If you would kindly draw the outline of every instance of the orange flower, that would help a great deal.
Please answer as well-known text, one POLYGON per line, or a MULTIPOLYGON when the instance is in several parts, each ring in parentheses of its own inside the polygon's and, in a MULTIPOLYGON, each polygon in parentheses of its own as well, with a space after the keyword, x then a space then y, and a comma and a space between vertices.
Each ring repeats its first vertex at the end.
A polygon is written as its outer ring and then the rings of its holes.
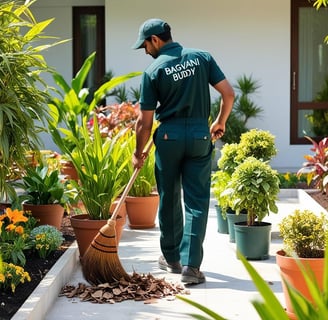
POLYGON ((24 228, 22 226, 18 226, 15 228, 15 232, 20 235, 22 235, 24 232, 24 228))
POLYGON ((2 221, 8 216, 6 214, 2 214, 1 216, 0 214, 0 221, 2 221))
POLYGON ((12 222, 14 224, 18 223, 19 222, 27 222, 28 220, 28 218, 24 216, 24 212, 17 209, 13 210, 11 208, 7 208, 6 211, 6 213, 9 218, 12 222))

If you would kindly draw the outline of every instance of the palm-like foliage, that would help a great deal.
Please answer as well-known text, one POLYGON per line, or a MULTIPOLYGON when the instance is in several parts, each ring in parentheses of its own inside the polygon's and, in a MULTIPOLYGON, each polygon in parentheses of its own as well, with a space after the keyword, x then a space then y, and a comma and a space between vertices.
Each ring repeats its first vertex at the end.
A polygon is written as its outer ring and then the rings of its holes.
POLYGON ((41 125, 47 115, 46 101, 48 98, 47 87, 40 77, 41 72, 50 71, 41 53, 52 45, 33 45, 36 41, 47 38, 41 34, 47 26, 51 23, 53 19, 37 22, 29 8, 34 1, 21 5, 13 1, 5 1, 0 4, 0 31, 1 35, 0 44, 0 198, 8 197, 12 199, 16 196, 14 188, 5 181, 10 172, 10 168, 14 164, 18 165, 24 164, 26 151, 39 149, 42 144, 37 133, 43 129, 35 124, 37 120, 41 125))

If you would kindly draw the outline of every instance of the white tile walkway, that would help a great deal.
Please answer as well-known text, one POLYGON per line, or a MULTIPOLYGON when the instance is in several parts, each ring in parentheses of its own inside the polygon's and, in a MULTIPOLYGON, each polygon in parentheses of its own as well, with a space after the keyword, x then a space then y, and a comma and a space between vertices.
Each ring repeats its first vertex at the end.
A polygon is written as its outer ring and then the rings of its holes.
MULTIPOLYGON (((72 248, 66 259, 61 265, 62 271, 50 276, 42 291, 36 292, 13 318, 13 320, 41 319, 52 320, 86 319, 99 320, 105 319, 126 320, 170 320, 191 319, 188 313, 201 313, 200 311, 179 300, 173 300, 161 299, 152 304, 144 304, 143 302, 127 301, 115 304, 94 304, 64 297, 57 297, 58 292, 63 284, 68 282, 75 285, 85 281, 82 276, 76 250, 72 248), (57 283, 50 289, 48 288, 51 282, 57 283)), ((202 304, 218 313, 227 319, 252 320, 260 319, 250 301, 259 296, 254 286, 242 264, 236 257, 235 244, 229 242, 229 235, 217 233, 216 209, 214 208, 215 200, 211 199, 207 233, 204 245, 204 259, 202 267, 207 279, 206 283, 191 287, 189 298, 202 304)), ((159 228, 144 230, 130 230, 127 226, 123 233, 119 248, 119 257, 126 271, 130 273, 134 270, 139 273, 150 273, 158 277, 174 282, 180 282, 180 275, 167 274, 157 268, 157 259, 160 254, 159 243, 159 228)), ((309 208, 316 211, 323 211, 304 191, 290 190, 283 190, 278 204, 279 214, 272 214, 264 220, 272 223, 272 239, 270 247, 270 259, 261 261, 251 261, 252 264, 265 280, 271 284, 271 288, 282 303, 284 303, 279 272, 275 263, 275 252, 281 248, 281 242, 277 235, 277 223, 296 208, 309 208)))

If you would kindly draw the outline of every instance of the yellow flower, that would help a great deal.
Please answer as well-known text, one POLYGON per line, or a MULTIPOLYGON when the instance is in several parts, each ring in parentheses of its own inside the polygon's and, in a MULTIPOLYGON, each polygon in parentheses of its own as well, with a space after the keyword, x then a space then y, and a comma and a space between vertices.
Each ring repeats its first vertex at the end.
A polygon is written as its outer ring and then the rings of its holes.
POLYGON ((0 276, 0 283, 4 283, 5 282, 5 278, 4 274, 1 273, 0 276))
POLYGON ((13 224, 9 224, 5 229, 7 231, 11 231, 15 229, 17 227, 13 224))

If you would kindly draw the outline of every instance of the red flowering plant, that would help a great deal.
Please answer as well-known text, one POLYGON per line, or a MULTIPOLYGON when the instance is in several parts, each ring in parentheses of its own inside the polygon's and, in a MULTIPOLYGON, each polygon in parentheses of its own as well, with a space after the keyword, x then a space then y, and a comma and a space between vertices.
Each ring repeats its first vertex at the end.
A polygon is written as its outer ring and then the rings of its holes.
POLYGON ((309 136, 306 136, 307 139, 312 142, 312 147, 313 148, 309 149, 315 153, 312 155, 305 155, 304 157, 307 161, 303 165, 303 166, 297 173, 298 176, 305 174, 307 178, 308 185, 313 183, 315 187, 321 190, 322 192, 327 194, 328 188, 328 136, 317 142, 309 136))
MULTIPOLYGON (((110 105, 97 107, 95 110, 96 118, 97 118, 100 131, 102 137, 107 137, 111 138, 115 136, 121 129, 126 128, 133 128, 138 117, 139 111, 139 104, 138 102, 134 104, 131 102, 123 102, 110 105)), ((93 115, 88 122, 88 127, 90 134, 93 134, 94 124, 93 115)))

